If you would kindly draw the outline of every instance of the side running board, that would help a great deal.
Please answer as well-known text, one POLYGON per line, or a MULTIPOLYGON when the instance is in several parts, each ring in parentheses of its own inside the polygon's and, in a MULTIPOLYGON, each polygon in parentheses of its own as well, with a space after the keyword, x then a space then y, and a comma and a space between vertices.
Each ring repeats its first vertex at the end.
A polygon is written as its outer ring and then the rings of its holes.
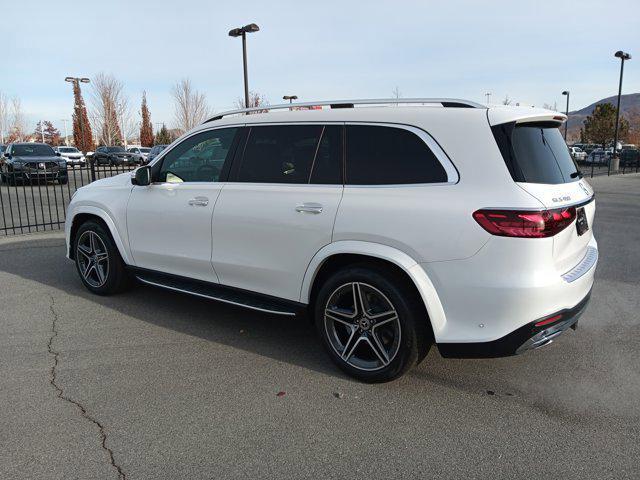
POLYGON ((293 316, 299 314, 306 308, 304 304, 221 285, 153 271, 143 269, 131 268, 132 272, 139 281, 145 284, 192 295, 271 314, 293 316))

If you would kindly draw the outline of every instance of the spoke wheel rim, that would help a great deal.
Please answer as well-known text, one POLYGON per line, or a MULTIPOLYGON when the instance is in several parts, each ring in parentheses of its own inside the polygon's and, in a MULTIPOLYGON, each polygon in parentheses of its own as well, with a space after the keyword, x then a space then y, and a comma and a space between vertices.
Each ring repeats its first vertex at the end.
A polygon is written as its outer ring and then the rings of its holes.
POLYGON ((80 275, 86 283, 95 288, 100 288, 106 283, 109 273, 109 254, 103 241, 97 233, 92 231, 86 231, 78 238, 76 253, 76 259, 80 275))
POLYGON ((374 371, 387 367, 395 358, 400 348, 401 336, 401 326, 397 312, 391 301, 381 291, 370 285, 362 282, 348 282, 336 288, 329 297, 324 310, 324 327, 330 345, 339 358, 350 366, 359 370, 374 371))

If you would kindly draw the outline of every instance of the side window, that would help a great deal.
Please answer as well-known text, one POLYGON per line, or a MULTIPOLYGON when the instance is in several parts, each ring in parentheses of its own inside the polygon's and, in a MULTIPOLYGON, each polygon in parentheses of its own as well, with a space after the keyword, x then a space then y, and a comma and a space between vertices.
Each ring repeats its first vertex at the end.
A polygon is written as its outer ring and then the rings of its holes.
POLYGON ((356 125, 346 125, 346 176, 345 183, 353 185, 411 184, 447 182, 447 174, 441 163, 423 140, 414 133, 405 129, 382 126, 356 125))
POLYGON ((323 125, 283 125, 279 126, 253 126, 250 130, 237 176, 237 181, 242 182, 303 184, 308 183, 311 170, 318 145, 323 129, 323 125))
POLYGON ((309 184, 343 184, 342 177, 342 165, 343 135, 343 125, 329 125, 324 127, 313 165, 309 184))
POLYGON ((172 149, 164 158, 156 180, 162 182, 176 183, 191 182, 218 182, 219 178, 237 132, 238 128, 227 128, 207 131, 191 136, 172 149))

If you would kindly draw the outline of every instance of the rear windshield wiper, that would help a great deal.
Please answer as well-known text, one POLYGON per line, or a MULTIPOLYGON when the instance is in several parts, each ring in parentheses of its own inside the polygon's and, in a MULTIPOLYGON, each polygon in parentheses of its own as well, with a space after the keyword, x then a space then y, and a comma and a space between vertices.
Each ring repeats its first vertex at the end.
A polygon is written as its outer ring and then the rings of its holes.
POLYGON ((581 171, 579 170, 577 170, 569 175, 571 176, 569 177, 573 178, 582 177, 583 175, 581 171))

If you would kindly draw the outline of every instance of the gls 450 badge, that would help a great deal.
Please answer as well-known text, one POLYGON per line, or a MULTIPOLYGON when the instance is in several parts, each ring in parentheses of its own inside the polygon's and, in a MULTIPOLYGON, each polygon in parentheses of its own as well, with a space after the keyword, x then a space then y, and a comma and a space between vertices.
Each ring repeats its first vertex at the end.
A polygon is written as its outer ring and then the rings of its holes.
POLYGON ((568 196, 562 196, 560 197, 556 197, 552 198, 552 201, 557 203, 570 201, 572 197, 568 196))

